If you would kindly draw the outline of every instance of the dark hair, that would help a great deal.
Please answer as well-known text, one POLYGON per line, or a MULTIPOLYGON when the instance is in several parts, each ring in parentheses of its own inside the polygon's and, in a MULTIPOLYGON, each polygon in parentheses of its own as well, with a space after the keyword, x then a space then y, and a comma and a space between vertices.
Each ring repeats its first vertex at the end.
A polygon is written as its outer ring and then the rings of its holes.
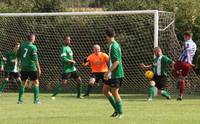
POLYGON ((184 36, 187 36, 192 37, 192 32, 190 31, 185 31, 184 34, 184 36))
POLYGON ((20 42, 16 41, 14 44, 15 46, 20 45, 20 42))
POLYGON ((34 35, 35 37, 35 34, 28 34, 27 37, 28 40, 31 40, 34 35))
POLYGON ((114 37, 115 37, 115 33, 114 29, 110 28, 107 28, 106 31, 106 35, 111 38, 114 37))

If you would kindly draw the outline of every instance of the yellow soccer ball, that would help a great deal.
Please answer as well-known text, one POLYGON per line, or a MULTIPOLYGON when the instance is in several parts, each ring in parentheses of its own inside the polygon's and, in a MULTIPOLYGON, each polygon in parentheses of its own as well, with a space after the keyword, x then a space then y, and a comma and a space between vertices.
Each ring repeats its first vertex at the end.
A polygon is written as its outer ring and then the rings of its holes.
POLYGON ((154 77, 154 75, 153 71, 148 70, 148 71, 145 72, 145 77, 150 80, 154 77))

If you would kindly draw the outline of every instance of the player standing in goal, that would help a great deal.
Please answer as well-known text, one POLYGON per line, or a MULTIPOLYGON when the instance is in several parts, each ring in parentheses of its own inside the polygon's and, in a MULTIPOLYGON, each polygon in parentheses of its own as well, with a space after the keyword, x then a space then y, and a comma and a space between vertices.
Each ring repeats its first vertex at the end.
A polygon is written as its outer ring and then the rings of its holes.
POLYGON ((0 93, 2 93, 7 84, 8 84, 9 80, 13 80, 13 81, 15 80, 19 86, 20 83, 21 85, 21 81, 19 71, 19 65, 18 63, 16 53, 17 55, 17 50, 19 49, 20 43, 17 42, 14 44, 14 48, 11 50, 10 50, 6 53, 4 63, 2 60, 1 65, 1 71, 4 71, 4 76, 5 76, 3 81, 0 87, 0 93))
POLYGON ((171 99, 171 98, 170 94, 166 91, 167 81, 167 77, 168 65, 172 65, 173 68, 174 63, 171 59, 166 56, 162 54, 162 52, 161 48, 157 47, 154 48, 154 53, 155 57, 154 60, 153 65, 148 65, 140 64, 141 67, 145 69, 153 69, 154 75, 153 79, 151 80, 150 81, 150 85, 148 89, 148 101, 151 101, 154 95, 154 88, 157 87, 158 89, 158 94, 160 94, 166 98, 167 99, 171 99))
POLYGON ((173 73, 175 77, 177 80, 177 88, 179 91, 179 95, 177 99, 181 101, 184 93, 185 83, 185 82, 190 70, 191 70, 194 65, 192 63, 197 47, 195 43, 192 39, 192 33, 188 31, 184 33, 184 45, 183 45, 181 54, 178 60, 175 64, 174 67, 173 73))
POLYGON ((81 97, 82 87, 82 80, 75 66, 76 63, 73 58, 73 53, 70 47, 71 40, 70 36, 65 36, 64 39, 64 44, 61 49, 62 66, 63 70, 62 75, 62 82, 58 84, 58 85, 55 90, 55 91, 52 96, 51 98, 54 100, 56 95, 62 90, 63 86, 67 84, 68 80, 68 79, 72 78, 76 80, 77 82, 77 98, 82 98, 84 97, 81 97))
POLYGON ((33 82, 34 86, 33 91, 34 89, 34 104, 40 104, 39 95, 39 81, 38 79, 41 73, 40 67, 38 59, 37 51, 37 47, 34 45, 36 37, 34 34, 31 34, 27 36, 27 40, 29 40, 22 43, 21 43, 20 47, 17 53, 17 56, 21 62, 21 78, 22 82, 19 88, 19 91, 18 104, 22 104, 23 102, 23 96, 25 88, 26 84, 27 86, 27 81, 28 79, 33 82))
POLYGON ((122 81, 124 77, 124 72, 122 62, 122 55, 120 46, 115 40, 115 32, 112 28, 108 28, 106 31, 106 36, 107 42, 108 42, 110 46, 109 47, 109 68, 108 72, 105 73, 104 77, 106 81, 103 87, 103 92, 106 97, 107 97, 115 111, 114 112, 111 116, 112 117, 116 117, 120 118, 123 116, 122 109, 122 100, 119 93, 119 88, 121 87, 122 81))
POLYGON ((101 79, 103 83, 105 82, 104 77, 105 72, 109 71, 108 70, 107 64, 109 60, 109 58, 107 54, 102 52, 101 53, 100 46, 98 45, 94 45, 93 47, 93 51, 94 53, 88 56, 84 61, 83 65, 86 66, 90 65, 92 71, 91 74, 87 90, 85 94, 84 93, 84 97, 89 95, 94 84, 95 83, 99 83, 99 82, 101 79))

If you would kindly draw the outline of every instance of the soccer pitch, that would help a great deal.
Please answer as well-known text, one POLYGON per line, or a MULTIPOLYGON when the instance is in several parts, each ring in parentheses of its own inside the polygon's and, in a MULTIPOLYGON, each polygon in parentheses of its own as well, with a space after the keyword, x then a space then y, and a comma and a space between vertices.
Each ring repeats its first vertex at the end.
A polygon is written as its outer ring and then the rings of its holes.
POLYGON ((113 112, 112 108, 109 103, 102 94, 95 95, 91 95, 90 97, 83 99, 76 99, 74 94, 62 94, 57 96, 55 101, 50 99, 51 94, 41 94, 41 98, 42 104, 38 105, 33 104, 33 94, 27 93, 25 95, 25 104, 16 104, 17 100, 18 94, 14 93, 4 93, 0 98, 0 124, 200 124, 200 96, 186 96, 183 101, 177 101, 174 99, 170 100, 166 100, 160 97, 156 97, 153 102, 146 102, 146 95, 124 94, 122 95, 123 103, 124 117, 120 119, 114 118, 109 117, 113 112))

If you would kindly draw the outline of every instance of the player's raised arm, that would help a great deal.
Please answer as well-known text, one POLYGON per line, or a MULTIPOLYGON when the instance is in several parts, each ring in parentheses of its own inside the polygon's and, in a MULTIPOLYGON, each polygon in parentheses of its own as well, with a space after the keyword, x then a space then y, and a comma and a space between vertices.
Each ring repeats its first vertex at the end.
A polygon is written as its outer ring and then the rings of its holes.
POLYGON ((144 63, 140 63, 139 66, 144 69, 151 69, 152 67, 152 65, 145 65, 144 63))

